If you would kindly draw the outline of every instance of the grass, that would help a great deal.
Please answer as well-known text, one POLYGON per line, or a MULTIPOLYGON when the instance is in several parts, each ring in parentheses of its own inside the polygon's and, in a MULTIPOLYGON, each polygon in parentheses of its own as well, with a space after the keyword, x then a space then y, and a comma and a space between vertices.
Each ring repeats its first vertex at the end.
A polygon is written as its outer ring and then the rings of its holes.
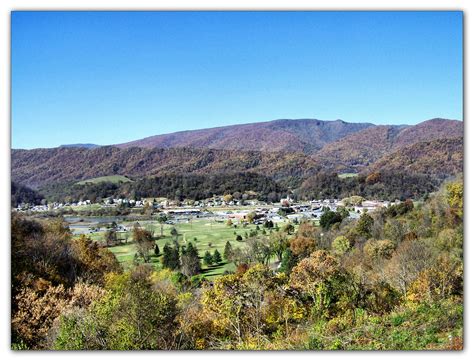
MULTIPOLYGON (((136 247, 134 243, 125 244, 109 248, 115 256, 125 269, 127 269, 133 266, 133 262, 136 251, 136 247)), ((152 255, 151 258, 151 263, 154 267, 158 269, 160 268, 159 257, 152 255)))
POLYGON ((106 176, 88 179, 75 183, 78 185, 84 185, 88 183, 96 184, 105 182, 117 184, 120 183, 132 182, 131 180, 124 176, 118 175, 112 175, 110 176, 106 176))
POLYGON ((355 177, 358 176, 358 173, 340 173, 342 174, 338 174, 338 177, 342 179, 347 178, 355 177))
MULTIPOLYGON (((226 242, 229 241, 234 249, 245 247, 245 242, 240 241, 236 241, 236 236, 241 235, 244 239, 244 233, 256 229, 256 225, 251 225, 244 227, 240 224, 235 228, 222 223, 209 220, 193 220, 192 222, 186 223, 179 223, 175 225, 169 225, 165 224, 163 228, 163 237, 160 237, 160 223, 150 221, 144 222, 140 222, 141 226, 155 231, 155 236, 159 237, 156 241, 159 247, 161 253, 166 243, 172 244, 173 240, 170 232, 174 226, 179 232, 178 240, 179 246, 184 245, 188 242, 192 242, 197 248, 201 259, 208 250, 212 255, 217 248, 223 259, 222 263, 218 265, 206 266, 202 264, 203 273, 207 278, 212 279, 217 276, 222 275, 226 270, 231 271, 235 270, 235 264, 227 262, 224 258, 224 250, 226 242)), ((133 264, 133 260, 136 250, 135 244, 129 243, 108 248, 115 254, 115 255, 124 268, 130 268, 133 264)), ((160 257, 152 256, 152 262, 156 268, 160 268, 159 261, 160 257)), ((99 241, 103 239, 103 235, 99 234, 93 234, 91 238, 99 241)))

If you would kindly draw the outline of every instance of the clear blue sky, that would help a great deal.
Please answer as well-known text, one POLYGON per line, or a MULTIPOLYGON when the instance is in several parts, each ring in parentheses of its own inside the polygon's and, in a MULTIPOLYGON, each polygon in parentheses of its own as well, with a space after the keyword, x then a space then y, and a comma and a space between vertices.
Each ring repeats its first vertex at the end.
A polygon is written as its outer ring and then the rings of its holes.
POLYGON ((271 120, 281 118, 316 118, 326 120, 341 119, 351 122, 372 122, 376 124, 412 124, 435 117, 462 119, 462 12, 114 12, 12 12, 12 147, 17 148, 53 147, 61 144, 80 143, 112 144, 175 131, 271 120))

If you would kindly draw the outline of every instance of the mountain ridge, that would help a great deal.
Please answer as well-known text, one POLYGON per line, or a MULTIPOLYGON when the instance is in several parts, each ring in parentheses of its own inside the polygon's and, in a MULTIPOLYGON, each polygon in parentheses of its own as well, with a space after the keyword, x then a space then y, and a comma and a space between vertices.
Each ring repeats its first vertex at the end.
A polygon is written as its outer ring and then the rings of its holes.
MULTIPOLYGON (((284 140, 274 137, 275 133, 270 132, 272 142, 277 142, 281 147, 266 150, 271 143, 258 144, 259 150, 247 149, 221 149, 207 148, 211 144, 205 144, 205 138, 200 138, 201 148, 192 142, 194 146, 144 147, 128 146, 124 147, 106 146, 89 148, 75 147, 42 148, 30 150, 11 150, 12 180, 26 186, 36 188, 48 183, 68 181, 76 181, 103 176, 120 175, 134 177, 146 177, 180 173, 209 175, 221 173, 249 172, 264 175, 290 186, 300 182, 305 178, 321 171, 339 173, 376 171, 376 167, 399 172, 419 172, 441 178, 462 170, 463 121, 434 118, 415 125, 376 125, 365 123, 358 132, 346 127, 349 123, 339 120, 328 123, 323 121, 307 120, 293 121, 284 119, 265 123, 262 129, 269 130, 269 125, 276 128, 280 134, 285 127, 290 128, 292 133, 284 140), (325 134, 326 131, 333 134, 319 150, 317 142, 308 147, 314 133, 325 134), (421 161, 409 157, 409 152, 416 152, 421 161), (430 161, 430 157, 441 159, 438 163, 430 161), (313 127, 313 131, 305 131, 308 124, 313 127)), ((241 138, 247 142, 249 138, 257 142, 258 134, 241 138)), ((225 143, 228 138, 224 136, 219 140, 225 143)))
POLYGON ((305 119, 279 119, 263 122, 232 125, 194 130, 189 130, 165 134, 154 135, 141 139, 113 145, 122 148, 134 146, 149 148, 166 148, 181 147, 234 150, 255 150, 267 152, 272 151, 285 151, 310 153, 319 150, 327 143, 374 125, 370 123, 351 123, 340 120, 324 120, 303 118, 305 119))

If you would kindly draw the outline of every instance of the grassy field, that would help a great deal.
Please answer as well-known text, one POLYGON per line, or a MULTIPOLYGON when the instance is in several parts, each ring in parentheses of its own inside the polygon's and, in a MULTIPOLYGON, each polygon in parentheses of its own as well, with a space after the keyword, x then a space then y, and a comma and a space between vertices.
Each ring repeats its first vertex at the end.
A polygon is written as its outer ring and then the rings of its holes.
MULTIPOLYGON (((174 225, 169 225, 165 224, 163 228, 163 236, 156 241, 161 251, 166 243, 172 244, 172 237, 170 233, 173 226, 177 229, 179 234, 178 239, 180 246, 184 245, 188 242, 192 242, 197 248, 201 259, 208 250, 212 255, 216 249, 221 253, 223 259, 226 241, 230 241, 233 248, 240 248, 245 246, 244 242, 236 241, 236 236, 241 235, 244 239, 244 233, 256 229, 256 225, 251 225, 244 227, 239 224, 236 229, 223 223, 207 220, 193 220, 192 222, 186 223, 178 223, 174 225)), ((109 248, 116 256, 119 261, 126 269, 133 265, 133 260, 136 249, 134 243, 130 243, 109 248)), ((208 267, 202 264, 203 272, 210 279, 222 274, 227 270, 232 271, 235 269, 235 265, 231 263, 227 263, 225 258, 221 265, 208 267)), ((140 222, 141 226, 149 229, 150 227, 155 230, 155 236, 160 236, 160 224, 153 222, 140 222)), ((160 266, 159 257, 152 257, 152 262, 158 269, 160 266)), ((96 240, 101 240, 103 236, 100 234, 95 234, 91 237, 96 240)))
POLYGON ((340 173, 342 174, 338 174, 338 177, 343 179, 346 178, 356 177, 359 174, 357 173, 340 173))
POLYGON ((132 182, 131 180, 124 176, 118 175, 114 175, 110 176, 106 176, 94 178, 89 179, 78 182, 77 185, 84 185, 87 183, 91 183, 95 184, 105 182, 114 183, 118 183, 122 182, 124 183, 128 182, 132 182))

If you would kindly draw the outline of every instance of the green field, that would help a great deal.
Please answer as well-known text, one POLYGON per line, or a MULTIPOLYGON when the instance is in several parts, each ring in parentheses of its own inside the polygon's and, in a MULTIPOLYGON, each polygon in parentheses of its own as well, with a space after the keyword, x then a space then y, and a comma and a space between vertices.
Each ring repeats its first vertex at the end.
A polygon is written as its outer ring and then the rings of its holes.
MULTIPOLYGON (((170 233, 172 226, 176 228, 179 234, 178 239, 180 246, 184 245, 188 242, 192 242, 197 248, 201 259, 207 250, 212 254, 217 248, 223 259, 224 248, 227 241, 229 241, 234 249, 245 247, 245 242, 236 241, 236 236, 240 235, 244 238, 244 233, 256 229, 256 225, 251 225, 244 227, 240 224, 235 228, 224 223, 208 220, 194 220, 189 223, 178 223, 174 225, 169 225, 165 224, 163 228, 163 237, 160 237, 160 224, 153 222, 140 222, 141 226, 147 228, 152 227, 155 231, 155 236, 160 238, 156 241, 162 253, 163 247, 167 242, 172 245, 172 237, 170 233)), ((134 243, 129 243, 109 248, 115 255, 124 268, 130 268, 133 264, 133 260, 136 249, 134 243)), ((226 270, 233 271, 236 266, 232 263, 227 263, 224 258, 223 264, 207 267, 202 263, 203 273, 209 278, 213 278, 224 273, 226 270)), ((152 257, 152 263, 158 268, 161 266, 157 257, 152 257)), ((95 234, 91 237, 96 240, 100 241, 103 236, 100 234, 95 234)))
POLYGON ((338 174, 338 177, 342 179, 347 178, 355 177, 358 176, 358 173, 340 173, 342 174, 338 174))
POLYGON ((118 175, 112 175, 110 176, 106 176, 88 179, 75 183, 78 185, 84 185, 88 183, 96 184, 98 183, 102 183, 106 182, 115 184, 120 183, 132 182, 131 180, 124 176, 118 175))

